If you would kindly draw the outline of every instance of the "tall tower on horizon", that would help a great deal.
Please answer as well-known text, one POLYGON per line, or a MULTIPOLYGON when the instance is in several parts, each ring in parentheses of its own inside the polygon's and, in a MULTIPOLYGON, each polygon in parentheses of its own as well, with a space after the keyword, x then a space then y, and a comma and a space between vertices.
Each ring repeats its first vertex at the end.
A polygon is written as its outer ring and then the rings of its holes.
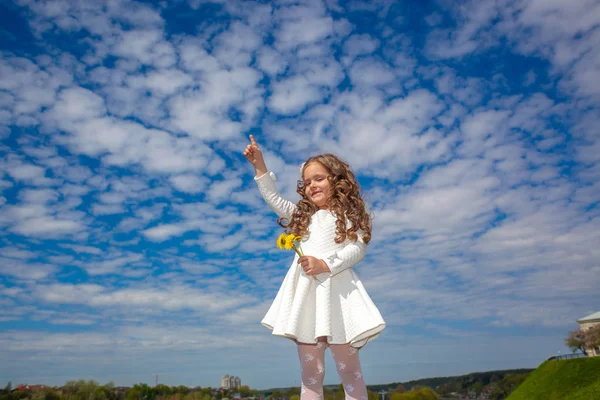
POLYGON ((238 377, 231 375, 224 375, 221 379, 221 388, 230 389, 239 389, 241 386, 241 379, 238 377))
POLYGON ((221 388, 229 389, 229 375, 226 375, 222 377, 221 382, 221 388))

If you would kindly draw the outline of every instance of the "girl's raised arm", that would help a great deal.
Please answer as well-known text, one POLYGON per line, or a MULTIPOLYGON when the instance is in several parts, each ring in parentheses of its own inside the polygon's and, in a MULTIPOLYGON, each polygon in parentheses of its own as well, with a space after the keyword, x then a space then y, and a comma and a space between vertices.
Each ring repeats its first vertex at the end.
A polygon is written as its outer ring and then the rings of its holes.
POLYGON ((267 168, 261 151, 253 135, 249 135, 251 143, 248 145, 243 153, 249 162, 254 166, 255 170, 255 176, 259 177, 263 175, 267 172, 267 168))
POLYGON ((261 194, 271 209, 279 216, 285 218, 290 219, 296 207, 294 203, 283 198, 280 194, 275 184, 275 176, 272 172, 268 172, 263 156, 253 135, 249 135, 251 143, 247 146, 243 154, 255 168, 255 175, 254 179, 257 184, 261 194))

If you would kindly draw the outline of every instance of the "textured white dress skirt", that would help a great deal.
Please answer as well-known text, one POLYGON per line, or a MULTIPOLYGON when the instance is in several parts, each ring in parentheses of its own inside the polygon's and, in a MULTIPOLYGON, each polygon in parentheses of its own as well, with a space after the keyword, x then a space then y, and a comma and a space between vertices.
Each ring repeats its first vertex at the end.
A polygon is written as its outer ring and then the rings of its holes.
MULTIPOLYGON (((336 215, 327 210, 318 210, 311 218, 307 235, 302 238, 303 253, 324 260, 332 271, 309 277, 297 263, 298 259, 296 255, 273 302, 261 323, 272 331, 273 335, 285 337, 301 343, 316 343, 319 337, 326 337, 329 344, 349 344, 356 348, 362 347, 371 340, 377 337, 386 325, 379 311, 369 296, 358 276, 352 267, 364 258, 366 247, 359 234, 359 239, 356 243, 348 239, 343 243, 335 243, 336 215)), ((274 182, 276 178, 272 171, 254 178, 263 197, 269 206, 280 217, 290 218, 295 208, 295 204, 281 197, 274 182)))

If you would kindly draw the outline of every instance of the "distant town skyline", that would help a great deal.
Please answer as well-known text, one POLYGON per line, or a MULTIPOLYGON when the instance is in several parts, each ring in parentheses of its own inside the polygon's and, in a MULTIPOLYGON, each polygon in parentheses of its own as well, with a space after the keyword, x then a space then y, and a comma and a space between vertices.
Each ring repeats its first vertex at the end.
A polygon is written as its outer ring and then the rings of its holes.
POLYGON ((241 380, 239 377, 231 375, 224 375, 221 379, 221 388, 230 389, 237 389, 241 387, 241 380))

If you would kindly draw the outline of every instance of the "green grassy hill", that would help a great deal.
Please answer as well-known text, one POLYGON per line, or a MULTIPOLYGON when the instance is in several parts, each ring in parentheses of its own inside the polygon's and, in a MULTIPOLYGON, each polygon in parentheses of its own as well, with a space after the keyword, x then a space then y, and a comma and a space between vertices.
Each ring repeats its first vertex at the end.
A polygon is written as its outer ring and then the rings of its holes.
POLYGON ((543 362, 506 400, 584 400, 600 399, 600 356, 565 360, 552 360, 543 362))

